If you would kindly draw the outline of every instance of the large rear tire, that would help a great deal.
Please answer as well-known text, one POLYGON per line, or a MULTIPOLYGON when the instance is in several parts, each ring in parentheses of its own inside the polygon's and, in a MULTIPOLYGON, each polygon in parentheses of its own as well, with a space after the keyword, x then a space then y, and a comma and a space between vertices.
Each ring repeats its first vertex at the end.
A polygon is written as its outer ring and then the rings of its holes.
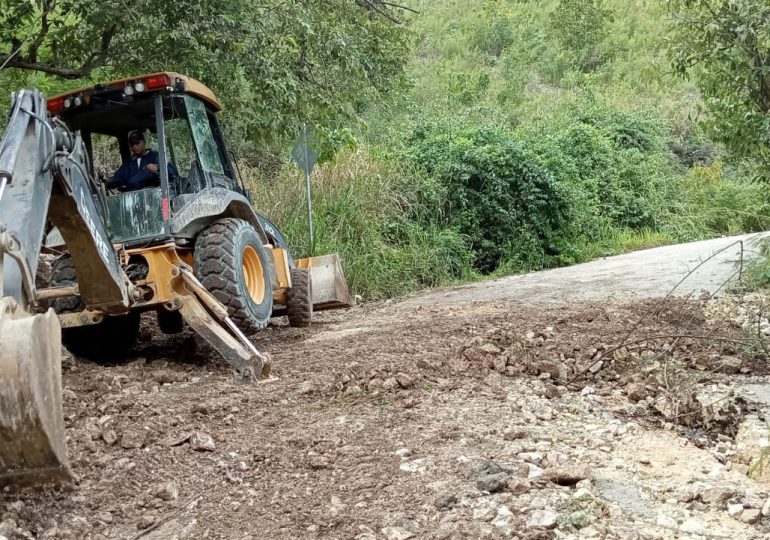
MULTIPOLYGON (((139 334, 140 316, 139 312, 132 312, 125 315, 115 316, 106 316, 100 324, 62 329, 62 342, 72 354, 89 359, 98 363, 110 363, 119 362, 125 359, 128 353, 133 347, 139 334)), ((76 284, 77 278, 73 261, 69 255, 65 254, 57 259, 52 264, 51 275, 51 286, 68 286, 76 284)), ((57 313, 68 313, 81 311, 84 307, 79 297, 69 297, 54 300, 53 307, 57 313)))
POLYGON ((224 218, 216 221, 200 232, 196 240, 194 253, 195 261, 195 275, 209 292, 210 292, 226 307, 231 318, 246 334, 252 334, 266 327, 269 322, 272 311, 272 297, 271 258, 255 229, 246 221, 234 218, 224 218))
POLYGON ((287 314, 289 325, 293 327, 310 327, 312 320, 313 307, 312 300, 312 284, 308 270, 299 268, 290 269, 290 274, 292 286, 288 291, 287 310, 287 314))

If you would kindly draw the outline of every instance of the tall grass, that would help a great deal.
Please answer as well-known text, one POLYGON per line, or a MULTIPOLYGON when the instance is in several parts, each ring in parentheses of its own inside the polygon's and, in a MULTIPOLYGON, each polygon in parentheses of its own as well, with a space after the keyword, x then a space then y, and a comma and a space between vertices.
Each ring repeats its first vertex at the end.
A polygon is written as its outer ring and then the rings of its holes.
POLYGON ((470 256, 462 236, 454 231, 417 223, 413 218, 421 211, 415 196, 417 183, 422 180, 397 165, 374 160, 363 146, 354 151, 344 152, 335 163, 317 167, 312 176, 312 198, 315 240, 312 247, 309 242, 304 175, 291 165, 284 166, 276 177, 268 179, 255 168, 245 171, 248 186, 254 195, 255 207, 280 227, 297 257, 335 252, 340 253, 346 277, 353 293, 362 295, 366 299, 386 298, 471 277, 470 256))

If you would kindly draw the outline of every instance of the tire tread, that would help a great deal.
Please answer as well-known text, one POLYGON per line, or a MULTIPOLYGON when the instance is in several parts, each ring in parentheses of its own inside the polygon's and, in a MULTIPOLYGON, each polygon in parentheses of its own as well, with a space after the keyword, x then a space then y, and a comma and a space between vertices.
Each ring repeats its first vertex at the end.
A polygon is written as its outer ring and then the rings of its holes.
MULTIPOLYGON (((269 322, 270 314, 263 318, 256 318, 248 314, 247 298, 248 292, 240 290, 239 282, 240 270, 239 263, 241 254, 237 253, 236 239, 246 227, 254 230, 248 222, 235 218, 223 218, 214 222, 201 232, 196 240, 194 255, 196 276, 206 289, 220 302, 224 305, 233 321, 247 334, 252 334, 266 327, 269 322)), ((270 281, 268 278, 265 295, 269 295, 272 309, 272 294, 270 290, 270 281)))
POLYGON ((313 308, 312 303, 312 286, 309 272, 305 269, 298 268, 290 269, 290 274, 292 285, 288 292, 287 309, 287 315, 290 327, 308 327, 311 325, 313 308))

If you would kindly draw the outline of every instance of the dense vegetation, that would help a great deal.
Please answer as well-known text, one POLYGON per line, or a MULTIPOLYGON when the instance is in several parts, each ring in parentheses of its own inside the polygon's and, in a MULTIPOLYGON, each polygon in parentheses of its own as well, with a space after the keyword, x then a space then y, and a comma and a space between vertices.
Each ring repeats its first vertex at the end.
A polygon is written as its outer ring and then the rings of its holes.
POLYGON ((770 4, 753 0, 732 0, 715 4, 710 0, 672 0, 671 4, 674 23, 674 30, 670 42, 675 67, 684 75, 695 72, 695 79, 701 92, 706 106, 712 115, 706 125, 711 135, 732 150, 735 155, 748 157, 756 162, 758 175, 767 178, 770 173, 770 79, 770 4))
MULTIPOLYGON (((584 0, 412 0, 404 10, 386 2, 345 0, 320 3, 242 0, 230 4, 181 2, 160 15, 170 33, 156 40, 149 29, 127 23, 114 39, 133 54, 115 57, 90 74, 91 79, 166 68, 189 72, 214 87, 230 110, 225 123, 248 171, 259 208, 280 224, 299 253, 341 251, 351 286, 367 298, 385 297, 443 283, 573 263, 634 248, 767 228, 770 223, 770 198, 765 181, 769 124, 762 91, 770 73, 756 58, 767 61, 768 17, 760 23, 748 16, 756 0, 720 0, 711 36, 704 38, 688 23, 707 24, 706 1, 584 0), (286 157, 298 126, 306 122, 317 129, 326 162, 314 172, 315 246, 308 246, 301 175, 286 157), (756 43, 758 56, 746 55, 746 47, 756 43), (721 56, 705 53, 717 43, 721 56), (736 70, 725 82, 725 65, 736 70), (741 91, 755 83, 760 91, 741 91), (214 9, 217 17, 200 17, 214 9)), ((30 83, 51 91, 70 85, 41 72, 21 69, 0 70, 0 91, 30 83)), ((0 54, 18 37, 8 24, 15 11, 0 9, 0 54)), ((40 47, 39 57, 62 62, 51 45, 40 47)), ((154 4, 146 3, 138 20, 158 18, 154 4)), ((78 68, 97 43, 93 41, 70 63, 78 68)))
POLYGON ((389 7, 380 0, 327 0, 320 2, 269 0, 177 0, 168 3, 151 0, 0 0, 0 65, 4 67, 0 90, 31 84, 51 92, 119 77, 164 70, 181 72, 205 81, 226 104, 234 139, 250 143, 244 150, 296 133, 303 123, 315 124, 332 134, 349 126, 362 102, 373 101, 400 72, 407 58, 407 40, 394 20, 407 10, 389 7))
MULTIPOLYGON (((770 223, 770 198, 765 184, 754 179, 760 169, 756 153, 727 153, 712 128, 715 115, 704 110, 697 73, 685 79, 670 44, 677 33, 675 5, 640 1, 553 0, 541 2, 443 0, 413 3, 421 14, 414 18, 415 52, 407 68, 407 82, 394 97, 367 110, 368 130, 361 134, 358 149, 319 171, 317 199, 333 227, 320 250, 342 250, 356 288, 372 296, 396 294, 415 287, 488 274, 497 275, 577 262, 630 249, 767 228, 770 223)), ((277 192, 281 204, 300 196, 296 188, 289 168, 283 176, 285 184, 272 184, 261 198, 300 242, 304 239, 301 206, 279 209, 270 201, 277 192)))

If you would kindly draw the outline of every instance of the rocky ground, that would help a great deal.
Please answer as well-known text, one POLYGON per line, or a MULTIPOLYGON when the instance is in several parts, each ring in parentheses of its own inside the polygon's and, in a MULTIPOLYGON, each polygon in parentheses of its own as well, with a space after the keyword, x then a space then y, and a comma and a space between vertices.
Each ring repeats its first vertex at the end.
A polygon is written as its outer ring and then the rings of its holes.
POLYGON ((65 414, 71 459, 78 482, 74 490, 5 491, 0 502, 0 538, 126 539, 346 539, 367 540, 519 538, 770 538, 770 467, 764 467, 770 430, 763 420, 770 394, 770 375, 763 341, 762 297, 747 295, 658 300, 602 299, 537 302, 537 298, 474 301, 472 293, 461 302, 410 300, 375 304, 320 315, 310 329, 288 328, 281 320, 257 337, 256 345, 275 357, 274 379, 254 385, 239 385, 206 345, 190 335, 159 337, 148 320, 139 349, 127 365, 99 366, 72 357, 64 360, 65 414))

